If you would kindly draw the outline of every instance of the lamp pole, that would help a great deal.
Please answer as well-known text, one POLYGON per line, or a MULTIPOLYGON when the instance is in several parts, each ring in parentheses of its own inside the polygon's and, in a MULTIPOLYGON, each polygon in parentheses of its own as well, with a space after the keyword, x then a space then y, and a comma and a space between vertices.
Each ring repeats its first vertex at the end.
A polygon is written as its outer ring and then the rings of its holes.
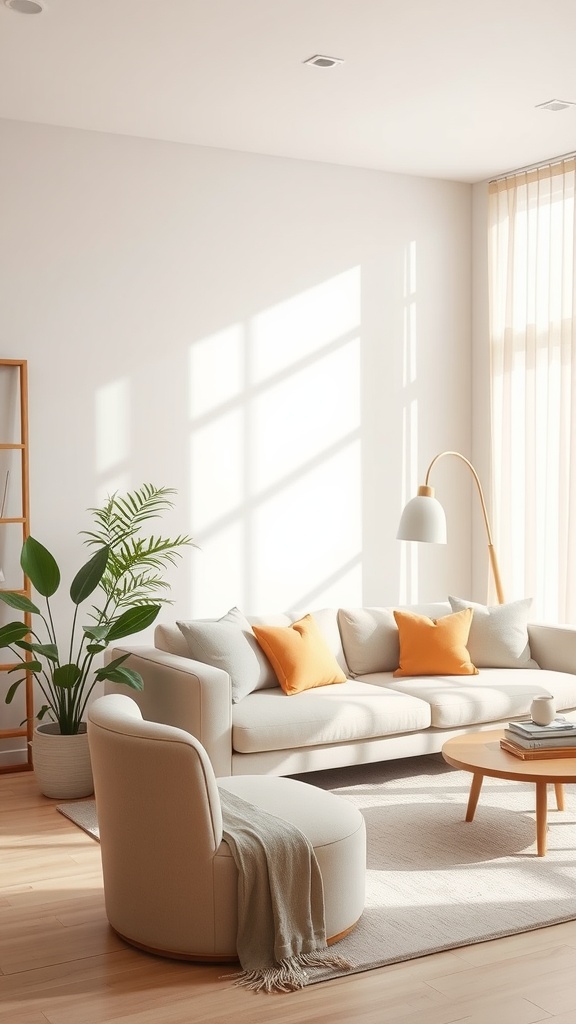
POLYGON ((483 518, 487 536, 489 557, 495 585, 497 597, 500 604, 504 603, 504 597, 496 552, 494 546, 484 495, 479 477, 472 463, 460 453, 455 451, 445 451, 436 455, 430 464, 427 471, 424 486, 418 488, 418 495, 433 497, 434 489, 428 485, 431 471, 436 462, 446 456, 453 456, 464 462, 468 467, 474 478, 480 500, 483 518))

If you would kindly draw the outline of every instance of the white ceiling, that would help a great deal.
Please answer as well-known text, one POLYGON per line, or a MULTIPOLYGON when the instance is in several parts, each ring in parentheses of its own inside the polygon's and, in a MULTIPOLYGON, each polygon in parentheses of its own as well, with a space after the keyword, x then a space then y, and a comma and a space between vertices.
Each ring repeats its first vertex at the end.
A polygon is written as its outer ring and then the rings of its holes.
POLYGON ((576 0, 47 0, 41 15, 23 15, 10 10, 0 1, 0 117, 130 135, 472 182, 576 150, 576 105, 558 113, 535 108, 552 97, 576 101, 576 0), (303 65, 304 60, 317 53, 343 58, 345 63, 329 71, 303 65))

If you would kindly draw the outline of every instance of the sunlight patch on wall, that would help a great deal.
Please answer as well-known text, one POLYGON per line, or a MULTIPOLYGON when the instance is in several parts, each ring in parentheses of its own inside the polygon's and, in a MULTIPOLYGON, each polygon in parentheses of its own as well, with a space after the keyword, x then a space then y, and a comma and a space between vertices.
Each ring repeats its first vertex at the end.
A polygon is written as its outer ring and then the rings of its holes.
MULTIPOLYGON (((417 444, 418 430, 417 401, 413 400, 403 411, 403 432, 405 457, 403 461, 402 487, 403 505, 417 494, 418 485, 417 478, 417 468, 418 448, 417 444)), ((400 565, 399 598, 400 603, 407 604, 418 602, 419 556, 419 546, 418 542, 399 541, 400 549, 400 565)))
POLYGON ((253 382, 257 383, 292 366, 300 360, 308 359, 316 352, 350 332, 356 330, 361 322, 360 299, 360 267, 355 267, 272 307, 256 315, 251 322, 253 369, 253 382))
POLYGON ((193 482, 191 501, 192 518, 195 535, 210 528, 214 523, 227 517, 230 513, 241 514, 245 498, 244 477, 244 414, 241 407, 223 415, 196 429, 191 437, 191 475, 193 482))
POLYGON ((360 338, 354 338, 335 351, 330 351, 309 366, 284 377, 256 398, 254 404, 252 446, 254 465, 254 483, 259 490, 266 488, 316 458, 322 458, 327 451, 360 425, 360 338))
POLYGON ((190 352, 190 414, 197 418, 220 406, 241 394, 244 382, 244 361, 245 353, 243 328, 238 324, 206 337, 195 343, 190 352))
MULTIPOLYGON (((418 400, 416 393, 418 374, 417 350, 416 287, 416 242, 412 241, 406 246, 404 256, 404 306, 403 329, 403 382, 404 396, 402 420, 402 483, 401 492, 402 500, 398 516, 406 503, 416 494, 419 483, 418 474, 419 447, 418 400)), ((418 601, 419 560, 418 556, 419 546, 416 542, 398 542, 400 546, 399 602, 408 604, 418 601)))
POLYGON ((207 538, 196 535, 196 539, 201 543, 201 549, 195 558, 191 582, 192 609, 194 614, 221 616, 236 604, 242 605, 242 596, 245 592, 244 580, 245 572, 245 528, 243 517, 239 515, 230 523, 222 526, 207 538))
POLYGON ((406 387, 415 382, 417 374, 417 330, 416 313, 417 309, 416 302, 416 244, 413 240, 406 248, 404 270, 403 363, 403 386, 406 387))
POLYGON ((104 501, 107 496, 117 490, 125 490, 129 485, 129 478, 126 468, 130 453, 131 392, 128 378, 121 378, 99 388, 95 394, 95 457, 96 471, 101 479, 97 491, 97 502, 104 501))
POLYGON ((359 590, 351 588, 351 582, 359 583, 359 566, 348 570, 346 576, 333 580, 335 569, 352 562, 361 550, 360 439, 355 438, 343 446, 341 450, 294 478, 257 507, 254 514, 255 530, 258 541, 254 553, 254 598, 257 606, 284 609, 299 607, 308 590, 315 589, 314 605, 318 607, 330 603, 330 596, 339 591, 340 603, 350 601, 350 594, 359 595, 359 590), (321 589, 314 586, 315 581, 333 581, 321 589))
POLYGON ((360 269, 354 268, 271 308, 196 342, 190 349, 190 456, 192 531, 202 550, 193 582, 194 615, 222 615, 235 603, 248 613, 301 607, 303 600, 315 608, 328 603, 361 602, 361 533, 360 269))

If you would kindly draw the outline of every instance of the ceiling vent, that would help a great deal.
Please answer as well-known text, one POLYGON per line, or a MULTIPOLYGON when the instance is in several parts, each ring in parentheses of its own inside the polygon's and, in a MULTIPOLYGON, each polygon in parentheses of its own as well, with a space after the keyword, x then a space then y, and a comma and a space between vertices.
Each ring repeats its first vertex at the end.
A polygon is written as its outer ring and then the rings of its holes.
POLYGON ((305 64, 327 69, 344 63, 343 59, 322 55, 315 55, 302 62, 305 64))
POLYGON ((576 102, 572 101, 566 101, 558 99, 553 99, 536 105, 536 109, 545 109, 555 111, 563 110, 572 106, 576 106, 576 102))

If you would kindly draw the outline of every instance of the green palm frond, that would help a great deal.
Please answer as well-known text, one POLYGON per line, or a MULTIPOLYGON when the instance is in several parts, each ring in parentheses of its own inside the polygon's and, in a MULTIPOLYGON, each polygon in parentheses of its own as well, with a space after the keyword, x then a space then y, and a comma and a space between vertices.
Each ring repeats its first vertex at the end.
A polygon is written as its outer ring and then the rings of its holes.
POLYGON ((138 539, 130 538, 113 548, 111 552, 112 558, 119 563, 135 564, 144 559, 170 560, 174 563, 180 553, 173 549, 192 544, 191 538, 185 535, 180 535, 170 539, 152 536, 138 539))
POLYGON ((149 520, 159 517, 174 506, 170 496, 176 493, 174 489, 164 487, 158 488, 151 484, 145 484, 140 488, 121 496, 116 491, 107 499, 101 507, 89 509, 99 530, 91 531, 83 531, 87 544, 100 546, 106 544, 113 546, 132 536, 149 520))
POLYGON ((135 594, 139 592, 150 592, 160 590, 166 590, 170 589, 169 585, 160 575, 147 572, 125 574, 121 579, 112 573, 103 577, 102 583, 104 590, 113 590, 115 594, 123 598, 128 595, 135 594))
POLYGON ((113 606, 116 610, 136 604, 171 603, 167 598, 157 597, 158 592, 169 588, 162 578, 162 574, 182 557, 182 548, 196 545, 188 535, 180 534, 173 538, 154 536, 142 537, 138 535, 144 525, 174 506, 170 496, 175 493, 174 489, 147 484, 122 496, 116 492, 109 497, 100 508, 90 508, 96 529, 82 532, 88 546, 107 546, 109 550, 108 563, 100 584, 107 602, 104 608, 95 608, 97 619, 113 606))
POLYGON ((123 599, 127 596, 139 593, 151 593, 160 590, 170 590, 169 585, 159 573, 154 573, 147 570, 137 573, 131 572, 118 575, 113 572, 105 574, 102 581, 102 587, 105 592, 110 592, 123 599))

